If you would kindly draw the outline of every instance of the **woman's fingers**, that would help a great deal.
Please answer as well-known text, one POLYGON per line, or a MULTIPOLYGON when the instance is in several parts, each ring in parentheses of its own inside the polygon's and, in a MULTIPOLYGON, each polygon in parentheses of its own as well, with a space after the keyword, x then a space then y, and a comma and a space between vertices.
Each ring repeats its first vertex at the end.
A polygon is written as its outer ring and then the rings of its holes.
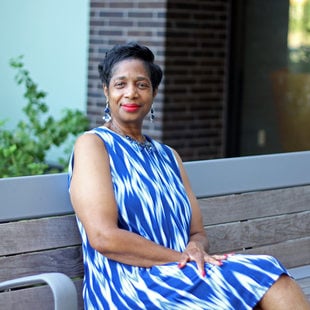
POLYGON ((192 252, 186 252, 182 253, 181 258, 178 264, 178 266, 180 269, 184 267, 189 261, 195 261, 197 265, 197 267, 201 275, 204 276, 206 275, 205 267, 205 263, 214 264, 212 265, 221 266, 223 265, 223 260, 225 260, 229 257, 235 254, 232 253, 219 255, 210 255, 204 252, 194 251, 192 252))
POLYGON ((192 253, 188 253, 186 252, 182 253, 181 258, 178 264, 178 266, 180 269, 184 267, 189 261, 195 261, 197 265, 197 267, 202 276, 205 276, 204 264, 205 264, 204 258, 204 254, 201 252, 195 251, 197 252, 192 253))
POLYGON ((178 267, 181 269, 182 268, 186 265, 189 260, 190 262, 190 258, 188 254, 184 252, 185 253, 182 253, 181 257, 178 263, 178 267))
POLYGON ((197 267, 199 271, 202 276, 205 276, 206 274, 204 267, 205 263, 204 254, 203 252, 196 251, 191 253, 186 252, 182 253, 182 255, 178 265, 179 268, 183 268, 189 261, 195 261, 197 265, 197 267))
POLYGON ((210 255, 206 254, 205 257, 205 262, 219 266, 223 265, 223 260, 227 260, 230 256, 234 255, 234 253, 227 253, 229 254, 215 255, 210 255))
POLYGON ((204 257, 204 261, 207 263, 209 263, 217 266, 221 266, 223 264, 222 261, 223 260, 227 258, 225 255, 210 255, 206 254, 204 257))

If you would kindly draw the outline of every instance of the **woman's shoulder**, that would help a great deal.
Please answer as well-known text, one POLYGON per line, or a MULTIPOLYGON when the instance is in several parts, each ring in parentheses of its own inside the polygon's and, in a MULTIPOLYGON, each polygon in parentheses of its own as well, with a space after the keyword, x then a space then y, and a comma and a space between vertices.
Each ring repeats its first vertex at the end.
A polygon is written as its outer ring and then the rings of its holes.
POLYGON ((100 127, 95 127, 89 130, 84 132, 84 134, 107 134, 111 133, 111 130, 104 126, 98 126, 100 127))
POLYGON ((104 126, 99 126, 101 127, 96 127, 84 132, 80 137, 86 137, 81 139, 83 139, 88 140, 86 139, 94 140, 98 140, 98 137, 100 138, 99 140, 108 141, 108 140, 113 138, 113 133, 111 130, 104 126))
POLYGON ((75 152, 77 149, 81 149, 88 150, 94 147, 96 148, 99 147, 103 146, 102 139, 91 130, 85 132, 79 136, 77 138, 75 142, 74 148, 75 152))

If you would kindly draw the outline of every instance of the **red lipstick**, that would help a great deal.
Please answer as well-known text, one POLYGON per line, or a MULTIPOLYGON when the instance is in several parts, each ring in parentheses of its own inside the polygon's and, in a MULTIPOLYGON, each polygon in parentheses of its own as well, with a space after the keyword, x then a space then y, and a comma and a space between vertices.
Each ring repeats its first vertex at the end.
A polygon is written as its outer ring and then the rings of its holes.
POLYGON ((139 105, 135 104, 122 104, 122 107, 125 111, 130 112, 136 112, 140 107, 139 105))

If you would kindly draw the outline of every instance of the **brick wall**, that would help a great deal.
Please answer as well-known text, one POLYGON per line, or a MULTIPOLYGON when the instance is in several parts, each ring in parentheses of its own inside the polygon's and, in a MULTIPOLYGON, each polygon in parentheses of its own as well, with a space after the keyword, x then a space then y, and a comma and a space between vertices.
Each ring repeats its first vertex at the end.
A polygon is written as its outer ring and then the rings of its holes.
MULTIPOLYGON (((89 47, 88 92, 87 112, 91 122, 91 127, 102 125, 102 117, 105 104, 105 100, 97 70, 98 64, 104 56, 104 53, 116 44, 132 41, 137 41, 142 44, 146 45, 154 52, 156 61, 164 70, 165 33, 166 19, 166 0, 133 1, 119 0, 90 0, 90 24, 89 47)), ((162 118, 163 88, 164 84, 162 84, 154 103, 156 118, 156 122, 152 123, 147 118, 144 124, 144 132, 157 139, 162 140, 162 127, 161 122, 162 118)))
POLYGON ((206 1, 196 0, 190 1, 177 0, 168 2, 166 40, 166 61, 165 65, 166 75, 164 113, 163 140, 177 149, 185 160, 222 157, 224 144, 223 139, 225 100, 225 81, 227 50, 227 41, 228 1, 206 1))
POLYGON ((88 97, 88 112, 93 127, 102 123, 102 117, 105 101, 97 71, 97 65, 107 49, 111 48, 114 44, 126 42, 133 40, 149 46, 154 52, 158 63, 164 71, 164 79, 157 97, 154 103, 156 120, 153 124, 147 119, 144 126, 144 132, 173 147, 179 152, 184 160, 191 160, 224 157, 224 137, 226 85, 225 81, 227 62, 228 21, 230 12, 229 1, 219 0, 210 1, 202 0, 169 0, 143 1, 91 0, 90 19, 88 97))

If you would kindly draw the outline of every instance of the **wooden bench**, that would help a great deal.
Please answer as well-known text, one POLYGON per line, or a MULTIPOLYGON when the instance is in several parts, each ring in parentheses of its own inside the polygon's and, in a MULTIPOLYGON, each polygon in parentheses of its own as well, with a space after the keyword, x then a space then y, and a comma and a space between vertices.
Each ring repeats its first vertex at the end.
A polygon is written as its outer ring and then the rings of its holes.
MULTIPOLYGON (((280 259, 296 278, 310 300, 310 152, 289 153, 187 162, 185 166, 194 190, 199 200, 204 218, 204 223, 210 239, 212 253, 225 252, 265 253, 273 255, 280 259)), ((83 309, 81 288, 83 275, 82 253, 79 234, 67 191, 67 173, 0 179, 0 309, 53 309, 56 298, 56 309, 75 309, 76 292, 77 290, 78 309, 83 309), (16 278, 34 276, 22 281, 22 288, 15 283, 2 282, 16 278), (61 278, 55 272, 64 274, 61 278), (72 304, 66 304, 72 300, 72 304)))

